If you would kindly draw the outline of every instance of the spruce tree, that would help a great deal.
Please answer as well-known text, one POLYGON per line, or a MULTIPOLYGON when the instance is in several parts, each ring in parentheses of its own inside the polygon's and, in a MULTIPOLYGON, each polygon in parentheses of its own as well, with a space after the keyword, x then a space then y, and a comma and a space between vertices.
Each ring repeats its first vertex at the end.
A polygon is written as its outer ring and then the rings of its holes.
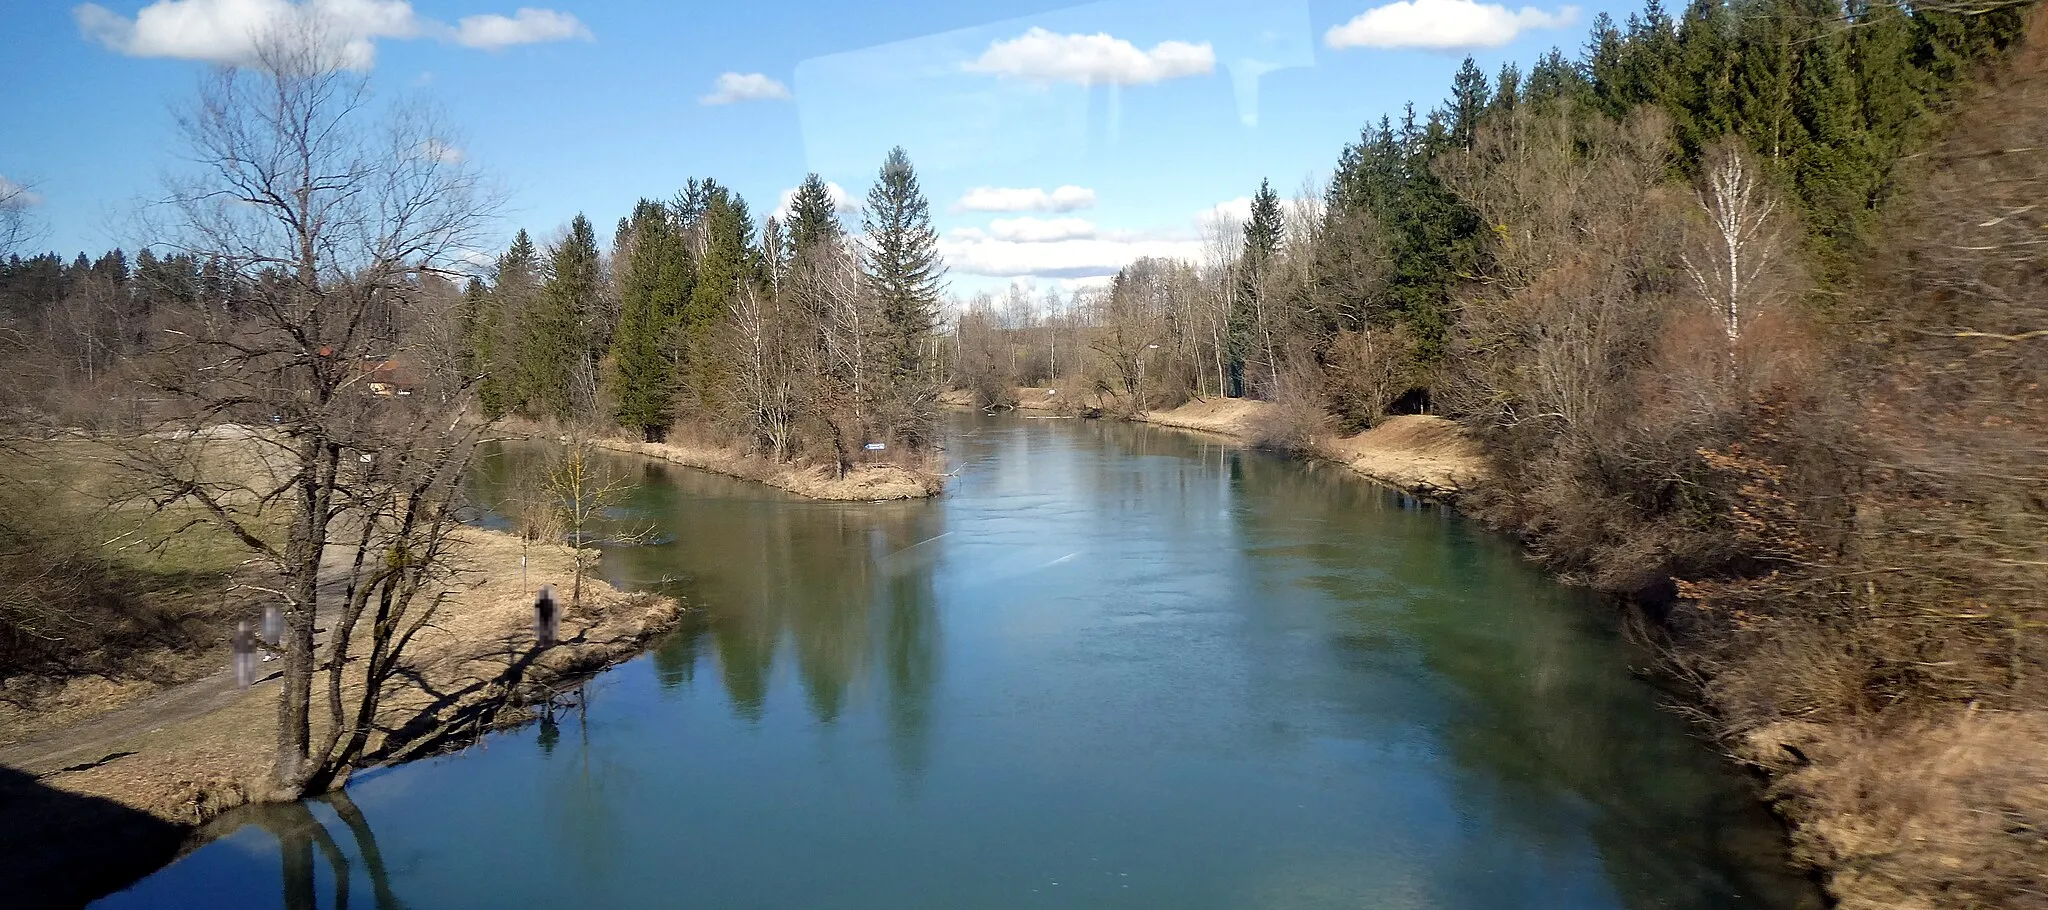
POLYGON ((1520 70, 1513 61, 1504 63, 1496 79, 1495 93, 1486 115, 1489 119, 1504 117, 1520 103, 1522 78, 1520 70))
POLYGON ((1864 204, 1863 189, 1868 183, 1861 149, 1863 134, 1861 110, 1847 37, 1838 30, 1808 45, 1795 107, 1809 140, 1792 163, 1808 222, 1821 244, 1822 261, 1829 267, 1839 267, 1839 253, 1853 246, 1864 204))
POLYGON ((1565 58, 1561 51, 1553 47, 1532 68, 1525 88, 1525 98, 1534 106, 1545 107, 1557 102, 1578 103, 1592 96, 1595 90, 1587 75, 1581 73, 1580 69, 1565 58))
POLYGON ((793 251, 802 251, 820 242, 839 240, 845 233, 839 220, 827 185, 816 173, 810 173, 798 187, 791 202, 786 225, 789 245, 793 251))
POLYGON ((1698 159, 1701 151, 1736 129, 1734 86, 1738 49, 1734 42, 1734 27, 1722 0, 1692 0, 1681 19, 1678 36, 1676 68, 1680 76, 1673 86, 1674 94, 1667 103, 1675 119, 1681 169, 1698 159))
POLYGON ((694 271, 686 242, 668 208, 644 199, 627 224, 627 262, 620 264, 621 317, 609 351, 611 389, 615 418, 622 426, 638 431, 648 441, 661 441, 674 418, 675 364, 671 349, 676 321, 694 285, 694 271))
POLYGON ((1810 35, 1808 20, 1799 15, 1798 0, 1748 0, 1735 10, 1737 55, 1732 73, 1732 105, 1738 131, 1747 136, 1754 151, 1781 171, 1806 143, 1806 134, 1795 109, 1802 58, 1801 48, 1810 35))
POLYGON ((1473 58, 1468 55, 1453 78, 1452 95, 1447 104, 1448 124, 1451 144, 1461 150, 1470 151, 1479 121, 1493 99, 1487 77, 1478 68, 1473 58))
POLYGON ((586 417, 593 371, 590 355, 589 320, 596 307, 601 276, 594 232, 588 219, 580 214, 573 219, 568 235, 551 249, 548 273, 529 317, 524 320, 521 347, 527 385, 523 396, 530 414, 570 421, 586 417))
POLYGON ((1263 180, 1251 202, 1249 216, 1243 228, 1244 248, 1238 265, 1236 286, 1227 318, 1226 337, 1229 388, 1225 391, 1228 397, 1245 397, 1244 370, 1246 359, 1256 347, 1253 337, 1264 302, 1265 285, 1272 266, 1278 256, 1285 229, 1284 218, 1278 198, 1267 180, 1263 180))
POLYGON ((685 192, 685 212, 695 217, 696 271, 691 291, 679 319, 678 337, 684 392, 702 404, 714 397, 721 382, 715 342, 718 325, 728 318, 744 284, 760 280, 760 252, 754 247, 755 228, 745 201, 725 187, 706 179, 685 192))
POLYGON ((526 407, 524 395, 531 386, 522 347, 525 322, 538 297, 542 270, 536 249, 527 231, 519 230, 504 254, 496 261, 490 295, 480 308, 472 344, 479 373, 479 404, 487 415, 495 418, 526 407))
POLYGON ((1613 117, 1625 112, 1631 102, 1625 97, 1626 85, 1623 36, 1608 13, 1603 10, 1594 20, 1584 53, 1584 78, 1588 81, 1601 109, 1613 117))
POLYGON ((866 242, 861 249, 860 262, 865 287, 876 303, 884 327, 880 342, 883 366, 889 376, 899 383, 910 381, 921 373, 923 344, 938 323, 938 309, 945 270, 937 248, 937 232, 932 226, 928 204, 906 152, 899 146, 890 151, 867 198, 867 210, 863 220, 866 242))

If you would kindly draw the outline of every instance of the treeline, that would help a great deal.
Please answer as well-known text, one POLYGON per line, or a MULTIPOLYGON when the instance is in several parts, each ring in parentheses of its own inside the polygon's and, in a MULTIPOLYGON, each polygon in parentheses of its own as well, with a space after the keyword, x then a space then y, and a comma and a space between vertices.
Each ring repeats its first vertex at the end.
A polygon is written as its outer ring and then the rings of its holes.
POLYGON ((465 292, 466 371, 480 377, 479 398, 489 414, 617 426, 655 442, 682 426, 703 442, 736 441, 775 460, 830 464, 842 472, 870 458, 868 445, 881 444, 891 460, 922 458, 933 451, 935 409, 941 381, 936 339, 943 272, 926 200, 907 155, 892 150, 867 196, 861 241, 850 235, 823 180, 810 174, 795 192, 785 221, 772 217, 757 227, 745 199, 713 180, 691 180, 672 201, 642 200, 616 225, 608 257, 600 253, 591 223, 580 215, 544 256, 523 230, 496 262, 489 282, 473 280, 465 292))
MULTIPOLYGON (((2048 499, 2048 248, 2040 200, 2048 187, 2048 61, 2038 10, 2028 3, 1894 5, 1701 0, 1674 19, 1654 2, 1623 25, 1601 17, 1577 60, 1552 50, 1526 72, 1512 65, 1490 78, 1467 61, 1441 107, 1375 123, 1340 155, 1330 183, 1287 200, 1261 185, 1242 230, 1213 238, 1201 262, 1140 261, 1066 312, 1025 314, 983 299, 962 315, 958 382, 993 397, 1023 378, 1150 409, 1216 394, 1272 400, 1269 442, 1310 449, 1320 435, 1366 429, 1388 414, 1424 410, 1459 420, 1481 440, 1495 468, 1493 483, 1461 504, 1519 535, 1552 567, 1650 606, 1676 668, 1698 684, 1732 744, 1796 723, 1828 732, 1837 758, 1863 746, 1920 747, 1969 709, 2032 712, 2048 706, 2048 499), (1089 353, 1045 376, 1052 323, 1089 353)), ((1937 904, 2021 905, 2044 867, 2023 832, 2048 828, 2048 803, 2018 785, 1919 798, 1880 778, 1882 757, 1809 800, 1883 815, 1861 842, 1803 834, 1802 849, 1823 866, 1855 866, 1861 896, 1945 894, 1937 904)))
MULTIPOLYGON (((241 270, 220 257, 141 249, 132 256, 118 247, 94 258, 80 252, 68 261, 56 252, 0 259, 0 353, 8 364, 8 377, 0 383, 0 414, 11 429, 64 427, 116 431, 132 430, 165 416, 161 396, 149 377, 157 355, 194 328, 194 320, 232 323, 249 318, 261 296, 285 280, 277 270, 241 270)), ((406 372, 410 383, 441 397, 459 394, 467 385, 451 358, 460 354, 448 334, 448 318, 460 305, 462 286, 442 270, 418 270, 405 277, 410 295, 404 304, 380 300, 367 315, 368 330, 388 347, 382 354, 417 350, 406 372)), ((268 419, 252 410, 229 415, 237 419, 268 419)))

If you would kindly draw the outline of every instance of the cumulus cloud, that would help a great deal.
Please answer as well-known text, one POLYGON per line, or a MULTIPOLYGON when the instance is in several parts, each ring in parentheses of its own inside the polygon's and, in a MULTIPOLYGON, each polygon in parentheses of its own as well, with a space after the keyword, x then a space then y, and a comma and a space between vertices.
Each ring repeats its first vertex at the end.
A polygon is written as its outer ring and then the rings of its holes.
POLYGON ((1200 241, 1148 238, 1142 236, 1077 238, 1040 242, 1001 239, 990 232, 969 229, 951 232, 941 237, 939 247, 951 270, 961 274, 996 277, 1030 276, 1071 279, 1109 276, 1136 259, 1148 256, 1182 258, 1192 258, 1202 253, 1200 241))
POLYGON ((1093 223, 1084 219, 1074 218, 1042 219, 1027 216, 1016 218, 991 220, 989 234, 999 240, 1026 243, 1042 243, 1078 239, 1093 239, 1096 235, 1096 229, 1093 223))
POLYGON ((1093 207, 1097 198, 1093 189, 1070 185, 1063 185, 1049 192, 1040 188, 974 187, 952 206, 955 212, 1018 212, 1037 211, 1058 213, 1093 207))
MULTIPOLYGON (((859 213, 861 205, 860 201, 835 182, 826 181, 826 193, 836 213, 843 215, 859 213)), ((797 191, 795 186, 782 191, 778 204, 771 215, 778 220, 787 222, 797 191)))
POLYGON ((1215 204, 1196 213, 1195 220, 1198 227, 1205 229, 1220 225, 1238 225, 1250 219, 1250 214, 1252 199, 1248 196, 1242 196, 1215 204))
POLYGON ((721 105, 754 100, 788 100, 793 96, 786 85, 761 73, 748 73, 726 72, 718 76, 711 94, 700 97, 700 103, 707 105, 721 105))
POLYGON ((1042 83, 1065 82, 1083 84, 1138 85, 1212 73, 1216 55, 1210 43, 1194 44, 1178 41, 1163 41, 1147 51, 1107 34, 1058 34, 1035 26, 1018 38, 996 41, 978 58, 965 64, 966 71, 1021 79, 1042 83))
POLYGON ((1551 13, 1529 6, 1512 11, 1504 5, 1465 0, 1400 0, 1365 11, 1348 22, 1329 29, 1324 42, 1333 49, 1360 47, 1389 49, 1400 48, 1439 50, 1500 47, 1516 39, 1524 30, 1568 27, 1577 19, 1577 7, 1564 6, 1551 13))
POLYGON ((0 175, 0 207, 16 209, 23 209, 42 204, 43 198, 29 187, 19 183, 3 175, 0 175))
POLYGON ((522 8, 512 17, 494 14, 465 17, 455 27, 419 15, 406 0, 157 0, 139 10, 132 19, 93 3, 81 4, 72 13, 83 35, 128 56, 176 58, 228 64, 253 63, 259 38, 272 31, 313 26, 331 42, 338 66, 364 70, 374 64, 376 41, 430 38, 476 48, 497 49, 518 44, 591 37, 590 31, 572 15, 544 9, 522 8))
POLYGON ((465 157, 465 152, 460 148, 437 138, 428 140, 420 146, 420 153, 423 158, 449 164, 461 163, 465 157))
POLYGON ((472 48, 495 50, 519 45, 576 39, 593 40, 594 36, 585 24, 572 15, 547 9, 521 8, 511 17, 498 14, 485 14, 462 17, 457 23, 453 37, 456 43, 472 48))

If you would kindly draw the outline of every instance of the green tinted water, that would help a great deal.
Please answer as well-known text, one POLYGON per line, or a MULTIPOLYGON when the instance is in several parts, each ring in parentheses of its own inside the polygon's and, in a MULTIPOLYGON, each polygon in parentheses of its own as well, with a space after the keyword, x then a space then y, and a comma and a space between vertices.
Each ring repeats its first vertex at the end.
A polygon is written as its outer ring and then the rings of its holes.
MULTIPOLYGON (((670 590, 700 609, 697 621, 587 687, 587 704, 549 723, 493 736, 467 752, 359 777, 349 802, 322 801, 223 818, 212 843, 104 903, 108 906, 339 906, 461 907, 1735 908, 1817 906, 1811 887, 1785 873, 1782 836, 1736 777, 1627 668, 1642 659, 1614 637, 1609 610, 1545 579, 1504 543, 1460 519, 1346 476, 1170 431, 1102 422, 957 417, 949 447, 958 476, 936 502, 844 505, 798 501, 731 480, 635 460, 616 464, 644 479, 616 521, 659 531, 656 544, 608 551, 601 573, 622 584, 670 590)), ((483 499, 499 496, 534 453, 502 453, 480 474, 483 499)))

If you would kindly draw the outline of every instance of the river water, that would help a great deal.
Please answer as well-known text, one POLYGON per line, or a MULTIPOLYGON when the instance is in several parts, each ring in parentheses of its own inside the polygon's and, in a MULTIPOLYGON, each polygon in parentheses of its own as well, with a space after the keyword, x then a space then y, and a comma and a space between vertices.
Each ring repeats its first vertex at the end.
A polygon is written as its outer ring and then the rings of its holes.
MULTIPOLYGON (((945 497, 922 503, 834 504, 801 501, 722 477, 631 459, 615 465, 644 479, 614 523, 655 532, 654 543, 608 550, 600 573, 620 584, 675 592, 699 611, 647 655, 600 676, 551 722, 498 734, 461 753, 359 776, 346 799, 230 814, 208 829, 214 840, 102 906, 980 908, 1785 908, 1819 906, 1811 885, 1785 872, 1784 839, 1751 791, 1629 668, 1647 659, 1616 638, 1612 609, 1547 580, 1506 543, 1458 517, 1344 475, 1174 431, 1112 422, 955 416, 948 447, 955 476, 945 497)), ((484 500, 502 493, 533 452, 498 454, 479 475, 484 500)))

